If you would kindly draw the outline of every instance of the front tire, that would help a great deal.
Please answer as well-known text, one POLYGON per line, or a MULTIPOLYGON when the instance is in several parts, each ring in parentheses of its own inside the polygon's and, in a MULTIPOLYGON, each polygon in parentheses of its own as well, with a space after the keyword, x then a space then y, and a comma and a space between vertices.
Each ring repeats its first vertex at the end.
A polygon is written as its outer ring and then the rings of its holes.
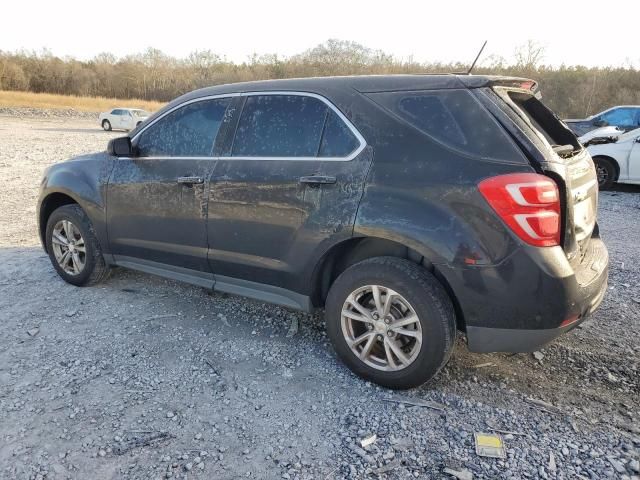
POLYGON ((612 161, 607 158, 601 157, 595 157, 593 160, 595 164, 599 187, 600 190, 610 190, 615 182, 616 176, 616 170, 615 166, 612 161))
POLYGON ((109 269, 104 260, 101 249, 90 221, 80 206, 75 204, 60 207, 51 214, 47 222, 46 233, 46 248, 53 266, 62 279, 71 284, 78 286, 86 286, 98 283, 108 276, 109 269))
POLYGON ((110 120, 103 120, 102 123, 102 128, 106 131, 111 131, 112 129, 112 127, 109 121, 110 120))
POLYGON ((327 298, 325 317, 328 335, 339 357, 355 373, 365 379, 391 389, 406 389, 418 386, 431 379, 448 362, 455 340, 455 315, 452 303, 444 289, 435 277, 423 268, 407 260, 393 257, 377 257, 357 263, 343 272, 332 285, 327 298))

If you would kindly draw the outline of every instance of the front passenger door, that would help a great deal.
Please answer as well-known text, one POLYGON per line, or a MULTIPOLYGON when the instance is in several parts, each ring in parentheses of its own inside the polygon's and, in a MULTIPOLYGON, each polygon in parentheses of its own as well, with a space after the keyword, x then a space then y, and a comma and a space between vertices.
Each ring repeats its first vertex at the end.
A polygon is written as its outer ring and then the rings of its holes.
POLYGON ((629 179, 631 182, 640 184, 640 135, 633 141, 630 153, 628 159, 628 169, 629 179))
POLYGON ((209 181, 215 162, 213 150, 230 98, 209 98, 195 101, 179 107, 158 119, 140 132, 132 141, 135 156, 131 158, 118 158, 108 184, 107 218, 110 249, 117 263, 127 266, 169 269, 176 272, 202 276, 204 285, 211 286, 209 279, 210 270, 207 260, 207 237, 206 224, 209 181))

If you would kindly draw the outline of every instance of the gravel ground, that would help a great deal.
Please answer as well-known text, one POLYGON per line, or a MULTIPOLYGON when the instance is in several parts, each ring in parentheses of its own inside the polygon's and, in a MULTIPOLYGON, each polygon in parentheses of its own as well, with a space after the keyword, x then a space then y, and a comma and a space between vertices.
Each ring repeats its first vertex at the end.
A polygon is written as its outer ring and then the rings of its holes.
POLYGON ((610 291, 592 320, 533 355, 469 354, 460 338, 451 361, 434 382, 399 395, 358 379, 337 360, 325 334, 321 315, 312 316, 120 269, 99 287, 77 289, 58 278, 37 241, 35 207, 40 176, 46 166, 81 153, 104 149, 108 139, 119 134, 103 132, 89 119, 0 116, 0 478, 95 479, 130 478, 287 478, 294 479, 369 478, 455 478, 449 471, 458 472, 459 478, 550 478, 565 479, 638 478, 640 442, 639 388, 640 266, 640 188, 626 188, 601 195, 600 224, 611 254, 610 291), (480 457, 474 451, 474 433, 502 430, 507 452, 505 460, 480 457), (359 441, 374 434, 378 439, 364 449, 359 441), (416 407, 388 399, 422 403, 416 407))

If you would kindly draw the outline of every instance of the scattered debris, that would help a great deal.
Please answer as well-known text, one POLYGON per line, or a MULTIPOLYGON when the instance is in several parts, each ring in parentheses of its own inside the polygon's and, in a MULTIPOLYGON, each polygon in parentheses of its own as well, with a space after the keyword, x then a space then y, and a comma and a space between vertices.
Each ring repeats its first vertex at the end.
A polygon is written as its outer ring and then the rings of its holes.
POLYGON ((534 351, 532 355, 536 360, 541 361, 543 360, 545 355, 542 352, 538 351, 534 351))
POLYGON ((492 431, 506 435, 510 435, 527 436, 527 434, 522 432, 515 431, 511 431, 503 429, 498 426, 497 422, 491 419, 487 419, 486 422, 487 427, 492 431))
POLYGON ((204 361, 211 369, 214 374, 218 376, 220 376, 220 374, 219 372, 211 361, 205 358, 204 361))
POLYGON ((385 465, 374 470, 373 471, 374 474, 379 476, 389 472, 400 466, 401 462, 397 459, 385 465))
POLYGON ((614 375, 610 372, 607 372, 607 380, 611 382, 612 383, 618 383, 619 381, 619 379, 614 375))
POLYGON ((78 312, 77 310, 72 310, 74 311, 67 312, 66 315, 67 317, 71 317, 75 316, 78 312))
POLYGON ((350 444, 349 446, 352 451, 360 457, 366 462, 370 464, 376 464, 375 459, 364 450, 354 444, 350 444))
POLYGON ((458 479, 459 480, 473 480, 473 474, 470 470, 466 469, 460 470, 455 470, 451 468, 447 467, 442 472, 450 475, 458 479))
POLYGON ((365 448, 373 444, 377 439, 377 435, 375 434, 372 435, 361 440, 360 443, 363 448, 365 448))
POLYGON ((473 366, 473 368, 482 368, 492 366, 496 366, 496 364, 492 362, 488 362, 479 364, 473 366))
POLYGON ((146 319, 148 321, 150 321, 162 319, 177 317, 179 315, 175 314, 165 314, 163 315, 155 315, 146 319))
POLYGON ((27 334, 31 337, 35 337, 39 332, 39 328, 37 327, 35 327, 28 330, 27 329, 27 334))
POLYGON ((500 435, 488 433, 474 432, 476 452, 479 456, 495 458, 505 458, 506 456, 504 447, 504 443, 500 435))
POLYGON ((117 455, 122 455, 136 448, 148 446, 157 441, 165 439, 176 438, 167 432, 158 432, 146 436, 140 437, 136 437, 113 448, 113 452, 117 455))
POLYGON ((338 471, 340 467, 336 467, 332 470, 326 475, 324 480, 328 480, 330 478, 338 471))
POLYGON ((607 457, 607 459, 611 464, 616 471, 617 473, 621 474, 626 473, 626 470, 623 464, 619 461, 611 457, 607 457))
POLYGON ((287 338, 290 338, 294 336, 298 333, 299 329, 299 319, 296 315, 292 316, 291 323, 287 332, 286 335, 287 338))
POLYGON ((226 316, 221 313, 218 313, 218 317, 223 324, 228 327, 232 327, 231 326, 226 317, 226 316))
POLYGON ((443 405, 436 402, 429 401, 417 399, 411 399, 389 398, 384 398, 383 401, 396 403, 414 406, 428 408, 440 411, 444 413, 446 407, 443 405))
POLYGON ((557 414, 561 414, 563 412, 559 408, 547 402, 529 397, 524 400, 529 403, 536 406, 540 409, 549 413, 557 414))

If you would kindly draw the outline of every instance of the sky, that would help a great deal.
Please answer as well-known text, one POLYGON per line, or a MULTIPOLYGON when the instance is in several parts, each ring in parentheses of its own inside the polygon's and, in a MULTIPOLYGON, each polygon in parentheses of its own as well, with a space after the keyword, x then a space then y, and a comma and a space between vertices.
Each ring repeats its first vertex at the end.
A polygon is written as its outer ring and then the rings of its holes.
POLYGON ((245 61, 249 55, 275 53, 285 57, 296 54, 332 38, 355 41, 373 49, 379 49, 403 59, 411 58, 421 62, 471 62, 484 40, 489 40, 483 56, 500 55, 510 60, 518 46, 531 39, 544 47, 544 63, 549 65, 624 66, 631 64, 640 68, 640 0, 619 0, 610 7, 594 1, 558 0, 537 0, 533 2, 479 0, 419 1, 380 1, 321 0, 316 2, 279 0, 248 1, 142 0, 67 0, 59 1, 22 0, 5 2, 0 12, 0 51, 49 49, 54 55, 88 59, 101 52, 111 52, 120 57, 154 47, 174 56, 182 57, 195 50, 209 49, 235 62, 245 61))

